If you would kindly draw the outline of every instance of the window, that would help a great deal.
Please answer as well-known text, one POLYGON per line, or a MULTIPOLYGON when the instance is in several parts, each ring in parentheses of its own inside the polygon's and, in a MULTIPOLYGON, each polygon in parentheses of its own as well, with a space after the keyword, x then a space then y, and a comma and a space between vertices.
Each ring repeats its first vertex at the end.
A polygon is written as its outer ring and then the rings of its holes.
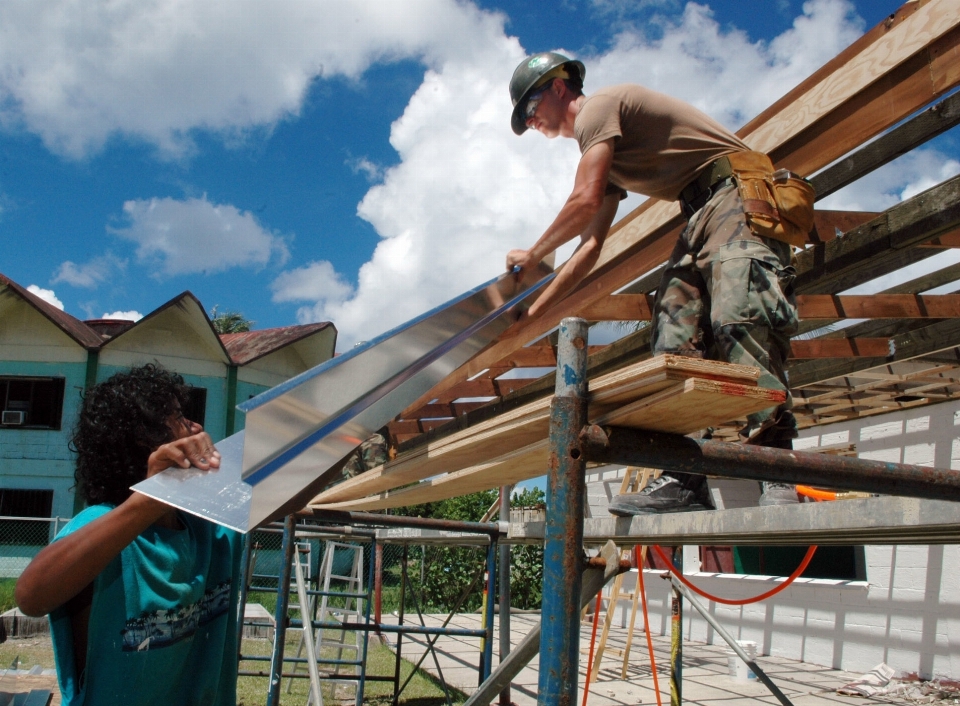
POLYGON ((203 426, 205 425, 205 413, 207 390, 201 387, 190 387, 188 390, 188 398, 187 403, 182 411, 186 418, 203 426))
MULTIPOLYGON (((789 576, 800 565, 809 547, 803 546, 703 546, 700 551, 701 571, 723 573, 778 576, 789 576)), ((866 580, 865 558, 863 546, 819 546, 801 577, 813 579, 866 580)), ((660 558, 649 551, 647 563, 648 568, 665 569, 660 558)))
MULTIPOLYGON (((0 517, 28 517, 47 518, 51 517, 53 490, 17 489, 8 489, 0 488, 0 517)), ((10 520, 2 519, 0 523, 0 545, 21 545, 44 546, 50 541, 50 523, 46 522, 26 520, 10 520)))
POLYGON ((0 407, 4 413, 1 428, 51 429, 60 430, 62 413, 65 382, 64 378, 0 377, 0 407))

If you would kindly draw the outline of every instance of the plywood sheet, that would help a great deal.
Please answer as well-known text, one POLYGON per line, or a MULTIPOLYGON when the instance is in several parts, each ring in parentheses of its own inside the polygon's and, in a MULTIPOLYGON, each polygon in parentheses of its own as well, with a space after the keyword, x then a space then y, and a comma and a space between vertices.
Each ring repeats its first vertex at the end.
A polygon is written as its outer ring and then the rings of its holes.
MULTIPOLYGON (((516 450, 545 438, 548 434, 550 397, 547 397, 414 450, 383 466, 378 467, 329 489, 316 497, 318 502, 335 502, 352 497, 360 497, 402 486, 437 474, 471 466, 516 450)), ((694 376, 755 387, 760 372, 755 368, 675 355, 662 355, 640 362, 591 381, 591 413, 598 416, 606 414, 616 408, 654 394, 694 376)))
MULTIPOLYGON (((544 474, 547 470, 549 413, 542 416, 524 417, 526 423, 521 436, 513 423, 483 433, 483 444, 468 443, 461 447, 452 443, 421 463, 404 462, 403 482, 397 482, 400 472, 384 473, 384 469, 374 469, 318 496, 309 505, 329 509, 372 510, 422 503, 471 493, 521 481, 544 474), (438 474, 445 472, 413 486, 392 490, 406 483, 438 474), (472 459, 465 467, 456 464, 464 458, 472 459), (468 457, 460 452, 469 446, 473 452, 468 457), (516 444, 518 438, 522 438, 528 443, 516 444)), ((673 433, 686 434, 779 404, 784 400, 784 392, 741 383, 694 378, 667 381, 668 371, 662 370, 657 379, 666 381, 643 389, 656 388, 655 392, 615 407, 600 415, 591 414, 592 421, 673 433)))

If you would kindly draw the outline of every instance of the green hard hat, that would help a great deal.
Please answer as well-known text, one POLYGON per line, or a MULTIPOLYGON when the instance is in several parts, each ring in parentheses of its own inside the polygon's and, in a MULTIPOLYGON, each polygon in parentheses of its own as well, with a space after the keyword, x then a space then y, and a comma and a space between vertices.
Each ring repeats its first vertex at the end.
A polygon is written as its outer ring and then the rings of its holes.
POLYGON ((512 130, 519 136, 527 130, 525 116, 526 100, 530 92, 545 75, 560 66, 564 66, 572 79, 575 71, 581 84, 585 76, 585 68, 583 63, 555 52, 542 52, 526 58, 517 66, 510 83, 510 94, 514 108, 511 120, 512 130))

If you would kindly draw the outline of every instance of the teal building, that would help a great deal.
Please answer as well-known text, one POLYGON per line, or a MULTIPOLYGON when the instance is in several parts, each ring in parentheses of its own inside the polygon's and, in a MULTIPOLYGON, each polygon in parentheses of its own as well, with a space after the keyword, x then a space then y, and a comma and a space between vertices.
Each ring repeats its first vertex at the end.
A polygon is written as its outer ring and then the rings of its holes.
MULTIPOLYGON (((338 333, 332 323, 325 322, 218 336, 201 303, 189 292, 184 292, 136 322, 112 320, 81 321, 60 310, 0 274, 0 513, 0 517, 70 517, 82 507, 73 490, 74 461, 68 445, 83 391, 120 370, 154 361, 181 375, 192 389, 187 417, 203 424, 215 441, 242 429, 245 420, 235 405, 333 357, 338 333)), ((0 521, 0 546, 19 542, 24 531, 47 536, 47 523, 20 523, 0 521)))

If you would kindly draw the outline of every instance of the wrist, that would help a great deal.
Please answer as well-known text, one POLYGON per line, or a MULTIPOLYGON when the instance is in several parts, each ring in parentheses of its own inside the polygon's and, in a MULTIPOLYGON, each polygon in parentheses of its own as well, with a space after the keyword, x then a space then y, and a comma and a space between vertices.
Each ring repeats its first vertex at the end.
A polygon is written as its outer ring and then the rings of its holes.
POLYGON ((137 519, 137 524, 145 528, 161 519, 165 515, 172 510, 171 506, 136 491, 132 491, 129 497, 117 508, 137 519))

